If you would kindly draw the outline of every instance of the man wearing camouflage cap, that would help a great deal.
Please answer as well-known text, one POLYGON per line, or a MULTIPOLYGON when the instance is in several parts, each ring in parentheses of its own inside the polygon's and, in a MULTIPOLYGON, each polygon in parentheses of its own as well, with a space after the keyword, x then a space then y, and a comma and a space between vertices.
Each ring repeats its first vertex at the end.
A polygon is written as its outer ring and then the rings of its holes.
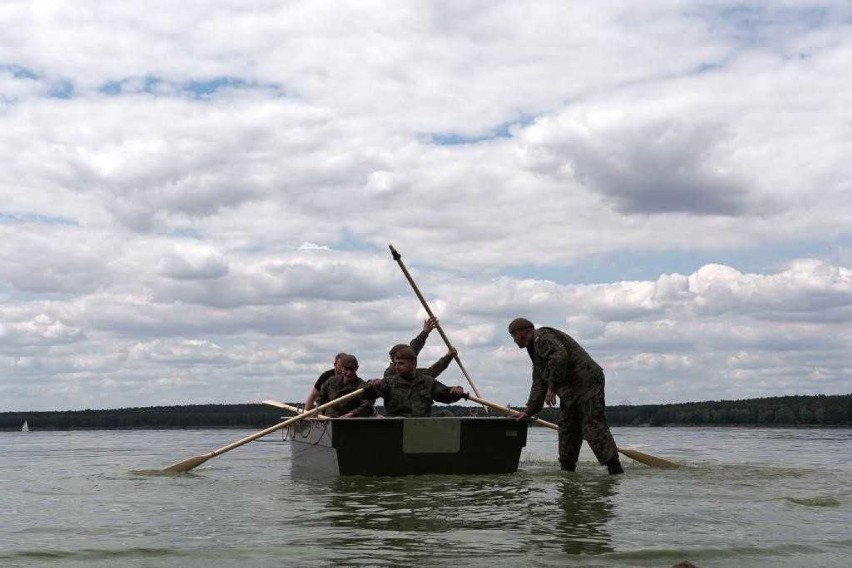
MULTIPOLYGON (((425 345, 426 340, 430 332, 437 327, 437 319, 433 317, 424 321, 423 330, 407 344, 396 344, 389 350, 390 364, 384 371, 383 378, 392 378, 396 373, 394 366, 394 360, 396 352, 403 348, 410 347, 417 356, 425 345)), ((425 371, 434 377, 439 376, 449 365, 455 356, 456 350, 453 348, 425 371)))
POLYGON ((616 445, 606 420, 604 389, 605 380, 603 370, 575 340, 563 332, 549 327, 536 328, 532 322, 524 318, 516 318, 508 325, 508 330, 518 348, 526 348, 533 363, 532 386, 525 411, 516 415, 520 420, 532 417, 541 410, 550 388, 560 397, 559 439, 559 457, 562 470, 574 471, 582 443, 585 438, 600 464, 606 465, 610 474, 623 473, 616 445))
POLYGON ((365 393, 366 399, 375 400, 380 397, 384 399, 384 406, 387 417, 430 417, 433 401, 448 403, 457 402, 465 394, 461 386, 449 387, 438 381, 425 370, 417 368, 417 355, 411 347, 405 345, 394 353, 394 368, 396 372, 393 376, 368 381, 365 393))
MULTIPOLYGON (((343 354, 339 361, 341 371, 340 375, 334 375, 322 384, 316 403, 320 405, 345 395, 358 389, 366 386, 366 382, 357 376, 358 362, 355 356, 348 354, 343 354)), ((373 402, 362 394, 342 402, 325 411, 326 415, 330 417, 350 418, 355 417, 367 417, 372 416, 374 411, 373 402)))

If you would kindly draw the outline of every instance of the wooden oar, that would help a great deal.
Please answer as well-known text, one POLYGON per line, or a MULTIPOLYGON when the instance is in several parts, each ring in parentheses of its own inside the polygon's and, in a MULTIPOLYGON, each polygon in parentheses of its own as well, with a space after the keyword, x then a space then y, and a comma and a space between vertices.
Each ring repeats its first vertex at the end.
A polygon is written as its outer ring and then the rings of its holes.
MULTIPOLYGON (((279 401, 271 400, 263 400, 262 403, 279 408, 293 412, 298 415, 298 414, 302 414, 302 410, 299 408, 279 401)), ((329 417, 321 414, 316 414, 313 418, 323 421, 329 420, 329 417)))
MULTIPOLYGON (((277 401, 273 400, 264 400, 263 403, 280 408, 284 409, 289 410, 298 414, 302 412, 301 408, 277 401)), ((313 417, 321 421, 326 421, 332 418, 322 414, 318 414, 313 417)), ((387 418, 383 415, 374 413, 373 418, 387 418)))
MULTIPOLYGON (((680 467, 676 463, 632 449, 616 448, 620 453, 637 461, 653 467, 669 468, 680 467)), ((516 413, 515 411, 492 402, 480 398, 480 394, 461 361, 457 352, 454 358, 475 394, 465 396, 470 400, 499 411, 510 414, 516 413)), ((389 247, 393 258, 397 263, 429 316, 436 319, 424 298, 404 264, 401 256, 391 243, 389 247)), ((438 322, 436 328, 449 349, 453 348, 449 340, 438 322)), ((558 431, 558 425, 536 418, 532 418, 535 422, 558 431)))
MULTIPOLYGON (((393 246, 392 244, 388 244, 393 258, 399 265, 404 275, 413 289, 430 318, 437 320, 404 264, 401 256, 393 246)), ((456 352, 453 359, 455 360, 476 396, 479 396, 479 392, 465 368, 456 352)), ((439 323, 437 323, 436 327, 440 335, 449 349, 454 349, 439 323)))
MULTIPOLYGON (((653 467, 666 468, 675 468, 680 467, 679 464, 633 449, 617 448, 618 452, 636 461, 653 467)), ((487 407, 509 414, 514 414, 518 412, 509 408, 478 397, 468 394, 466 398, 487 407)), ((558 425, 538 418, 533 417, 532 420, 541 425, 558 431, 558 425)))
POLYGON ((282 422, 215 450, 209 453, 189 458, 164 469, 163 472, 174 472, 179 473, 188 471, 217 456, 290 425, 307 417, 315 415, 324 410, 363 393, 364 389, 361 388, 308 411, 288 419, 282 422))

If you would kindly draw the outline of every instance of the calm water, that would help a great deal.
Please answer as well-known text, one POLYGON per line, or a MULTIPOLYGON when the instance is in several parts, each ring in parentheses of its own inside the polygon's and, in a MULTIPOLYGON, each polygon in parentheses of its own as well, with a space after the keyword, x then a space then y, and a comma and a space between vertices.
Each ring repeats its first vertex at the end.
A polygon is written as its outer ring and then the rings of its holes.
POLYGON ((700 566, 852 566, 852 430, 789 429, 615 428, 616 442, 689 465, 679 470, 655 470, 624 458, 626 475, 610 479, 584 446, 577 474, 558 472, 555 432, 533 428, 518 474, 497 476, 439 476, 310 480, 291 477, 288 445, 276 434, 206 462, 191 474, 164 476, 145 473, 217 448, 251 433, 243 430, 155 431, 0 432, 0 566, 292 566, 365 565, 492 566, 511 565, 564 566, 669 566, 685 558, 700 566))

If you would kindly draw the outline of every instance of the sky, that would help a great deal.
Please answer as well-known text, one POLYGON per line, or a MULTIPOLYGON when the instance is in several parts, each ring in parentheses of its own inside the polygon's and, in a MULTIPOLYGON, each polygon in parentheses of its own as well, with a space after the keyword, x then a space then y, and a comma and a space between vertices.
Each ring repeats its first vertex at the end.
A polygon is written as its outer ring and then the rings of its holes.
MULTIPOLYGON (((205 0, 129 2, 3 0, 0 14, 0 411, 92 409, 181 404, 301 401, 338 351, 357 355, 362 378, 382 376, 389 346, 414 338, 427 315, 387 248, 394 244, 484 399, 522 405, 530 392, 531 362, 506 333, 507 322, 518 316, 568 332, 605 368, 607 404, 645 404, 852 392, 852 4, 841 1, 477 1, 205 0)), ((427 367, 447 350, 434 331, 419 359, 427 367)), ((455 364, 439 380, 470 387, 455 364)))

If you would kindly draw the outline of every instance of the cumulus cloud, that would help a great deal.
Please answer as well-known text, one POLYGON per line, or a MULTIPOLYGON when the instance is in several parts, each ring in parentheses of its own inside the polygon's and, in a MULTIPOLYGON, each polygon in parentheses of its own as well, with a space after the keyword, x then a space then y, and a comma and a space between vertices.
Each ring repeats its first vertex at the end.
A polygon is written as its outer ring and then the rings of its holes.
POLYGON ((557 157, 552 159, 560 169, 567 168, 583 185, 612 199, 617 209, 625 213, 661 213, 678 212, 697 215, 738 215, 746 213, 746 183, 729 174, 712 154, 721 141, 720 125, 687 123, 676 121, 640 125, 626 117, 620 127, 612 128, 605 124, 597 126, 598 131, 590 131, 589 127, 569 128, 561 133, 557 146, 549 148, 550 152, 563 156, 564 163, 559 165, 557 157))
MULTIPOLYGON (((850 328, 849 228, 852 224, 852 140, 848 135, 850 35, 848 7, 814 0, 793 5, 659 2, 586 6, 554 2, 251 3, 46 4, 35 10, 25 0, 8 0, 0 11, 0 150, 6 157, 0 176, 0 400, 7 409, 258 400, 273 395, 298 400, 338 350, 356 352, 366 374, 381 374, 388 346, 414 337, 426 316, 387 251, 388 242, 397 247, 482 388, 499 400, 521 402, 529 385, 528 362, 505 336, 506 321, 520 314, 575 334, 609 370, 608 393, 618 401, 650 402, 759 395, 848 391, 850 328), (576 284, 570 275, 621 258, 596 284, 576 284), (656 264, 641 267, 638 281, 618 272, 653 256, 656 264), (674 258, 693 258, 685 270, 674 258)), ((433 336, 422 356, 437 359, 446 348, 433 336)), ((449 369, 444 382, 463 382, 457 370, 449 369)))
POLYGON ((216 279, 225 276, 229 270, 228 262, 222 254, 215 250, 205 247, 189 247, 182 244, 162 257, 158 265, 158 272, 167 277, 179 280, 197 280, 216 279))
POLYGON ((20 349, 30 347, 42 347, 79 341, 86 338, 81 329, 68 326, 65 322, 53 318, 47 314, 41 313, 30 319, 23 321, 8 321, 0 326, 0 336, 3 342, 2 352, 10 353, 19 352, 20 349))

